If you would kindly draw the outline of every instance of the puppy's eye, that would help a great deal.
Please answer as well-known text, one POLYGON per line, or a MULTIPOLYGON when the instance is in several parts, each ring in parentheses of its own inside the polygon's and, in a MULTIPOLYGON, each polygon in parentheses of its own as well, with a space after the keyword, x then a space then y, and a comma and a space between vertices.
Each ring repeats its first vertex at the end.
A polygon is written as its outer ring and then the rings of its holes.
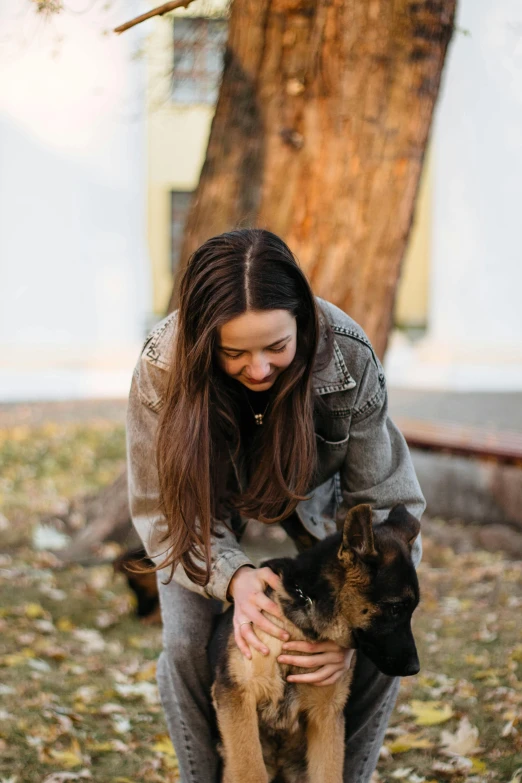
POLYGON ((391 604, 388 609, 389 612, 392 617, 397 617, 401 612, 402 608, 403 608, 401 603, 397 603, 395 604, 391 604))

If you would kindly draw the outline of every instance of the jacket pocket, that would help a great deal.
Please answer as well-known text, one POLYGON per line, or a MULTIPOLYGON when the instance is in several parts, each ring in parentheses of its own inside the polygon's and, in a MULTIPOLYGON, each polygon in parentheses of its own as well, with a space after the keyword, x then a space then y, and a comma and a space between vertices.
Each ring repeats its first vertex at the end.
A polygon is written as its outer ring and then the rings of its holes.
POLYGON ((164 396, 167 379, 167 373, 149 362, 142 356, 138 366, 135 372, 137 383, 139 397, 142 403, 156 413, 162 409, 165 400, 164 396))

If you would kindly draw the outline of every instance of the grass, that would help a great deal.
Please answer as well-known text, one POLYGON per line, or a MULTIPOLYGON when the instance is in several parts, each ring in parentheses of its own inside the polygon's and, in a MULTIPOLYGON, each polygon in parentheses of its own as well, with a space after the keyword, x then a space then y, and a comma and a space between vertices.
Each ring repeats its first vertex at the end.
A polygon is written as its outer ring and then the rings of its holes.
MULTIPOLYGON (((177 782, 177 763, 168 737, 155 683, 155 663, 161 648, 161 629, 140 624, 134 614, 133 599, 121 574, 114 575, 110 566, 55 570, 53 557, 32 547, 32 531, 43 516, 61 513, 73 498, 99 490, 117 476, 124 463, 124 434, 122 426, 100 422, 84 425, 48 425, 34 429, 17 428, 0 432, 0 520, 4 554, 0 558, 0 783, 57 783, 64 780, 90 780, 98 783, 177 782)), ((404 680, 378 768, 381 783, 435 781, 522 783, 522 564, 479 551, 457 556, 450 550, 427 540, 420 570, 422 601, 414 622, 422 667, 420 675, 404 680), (455 756, 443 754, 449 742, 455 756)))

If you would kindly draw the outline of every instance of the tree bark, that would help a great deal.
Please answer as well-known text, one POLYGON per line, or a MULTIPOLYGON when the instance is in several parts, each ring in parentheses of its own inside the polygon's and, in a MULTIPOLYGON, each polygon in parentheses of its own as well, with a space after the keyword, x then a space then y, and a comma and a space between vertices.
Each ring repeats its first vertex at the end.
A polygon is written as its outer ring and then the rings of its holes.
MULTIPOLYGON (((188 220, 181 256, 185 260, 206 238, 237 226, 257 225, 281 235, 297 255, 316 293, 336 303, 364 327, 381 358, 384 353, 392 317, 397 283, 413 215, 415 198, 447 48, 453 31, 456 0, 235 0, 232 7, 224 74, 203 168, 188 220)), ((175 291, 169 309, 176 304, 175 291)))

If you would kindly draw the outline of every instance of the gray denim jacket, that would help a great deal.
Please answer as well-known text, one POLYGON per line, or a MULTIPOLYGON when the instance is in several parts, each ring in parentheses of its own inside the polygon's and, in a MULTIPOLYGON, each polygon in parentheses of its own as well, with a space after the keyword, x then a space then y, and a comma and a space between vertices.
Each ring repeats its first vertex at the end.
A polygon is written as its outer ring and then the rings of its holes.
MULTIPOLYGON (((401 502, 420 520, 425 504, 404 438, 387 415, 387 391, 382 367, 361 327, 336 306, 318 298, 317 302, 334 332, 333 355, 328 366, 314 375, 314 391, 326 401, 325 411, 315 417, 318 458, 317 480, 309 499, 298 504, 297 512, 303 525, 312 536, 320 540, 336 530, 336 512, 342 502, 348 509, 362 502, 372 504, 375 523, 383 521, 394 504, 401 502)), ((155 467, 155 444, 158 416, 163 404, 166 378, 172 355, 176 331, 176 313, 172 313, 157 325, 147 339, 133 375, 127 414, 127 448, 130 510, 134 525, 147 551, 157 565, 165 558, 166 544, 158 545, 159 533, 165 530, 165 521, 159 512, 158 476, 155 467)), ((205 596, 225 600, 229 583, 237 569, 251 562, 239 545, 239 531, 232 531, 229 525, 220 524, 221 537, 214 537, 212 545, 212 564, 210 580, 204 588, 189 581, 181 565, 176 568, 173 579, 186 587, 205 596)), ((414 546, 413 559, 417 566, 422 552, 420 535, 414 546)))

